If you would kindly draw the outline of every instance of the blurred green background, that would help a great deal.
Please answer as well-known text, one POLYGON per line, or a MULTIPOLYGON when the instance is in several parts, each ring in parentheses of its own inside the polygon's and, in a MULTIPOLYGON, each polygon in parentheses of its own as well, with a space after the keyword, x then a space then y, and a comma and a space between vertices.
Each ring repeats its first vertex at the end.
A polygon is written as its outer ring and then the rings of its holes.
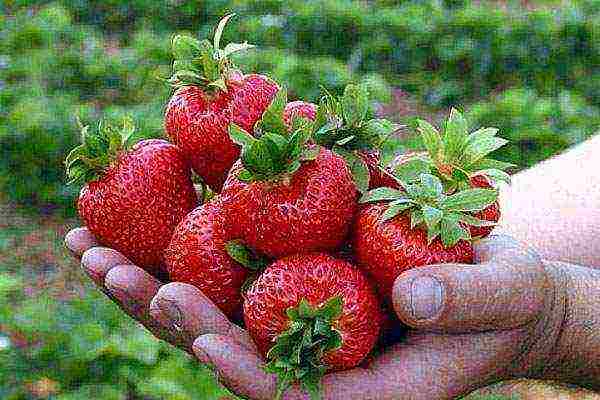
MULTIPOLYGON (((171 35, 180 31, 209 36, 218 18, 231 11, 239 14, 225 31, 225 40, 246 40, 260 47, 236 59, 249 70, 267 73, 289 87, 292 97, 315 101, 321 85, 338 92, 349 82, 369 80, 381 114, 411 126, 417 115, 438 122, 452 105, 465 110, 471 125, 496 125, 512 143, 496 155, 524 169, 590 136, 600 125, 600 1, 460 1, 326 0, 304 1, 200 0, 62 1, 2 0, 0 8, 0 399, 182 399, 217 399, 227 394, 207 371, 176 350, 156 341, 89 286, 62 248, 62 238, 67 228, 75 226, 73 205, 78 188, 66 187, 62 163, 66 152, 77 142, 76 116, 87 122, 132 114, 144 136, 162 136, 162 112, 171 90, 156 78, 169 76, 171 35)), ((407 146, 419 145, 407 134, 407 146)))

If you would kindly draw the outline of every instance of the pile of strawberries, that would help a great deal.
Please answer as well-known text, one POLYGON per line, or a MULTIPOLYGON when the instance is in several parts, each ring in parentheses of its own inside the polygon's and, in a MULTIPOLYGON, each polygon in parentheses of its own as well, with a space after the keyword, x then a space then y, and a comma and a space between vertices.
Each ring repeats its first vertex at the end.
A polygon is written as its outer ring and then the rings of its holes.
POLYGON ((488 158, 488 154, 507 143, 490 127, 469 133, 463 116, 453 109, 441 133, 422 119, 417 125, 427 151, 400 155, 386 168, 379 166, 379 148, 399 127, 387 120, 371 117, 368 89, 363 85, 348 85, 340 98, 325 92, 318 105, 300 101, 288 102, 286 90, 267 76, 243 73, 228 60, 232 53, 252 47, 245 43, 220 46, 220 38, 229 15, 219 22, 213 42, 180 35, 173 39, 174 65, 170 82, 176 89, 164 112, 167 140, 144 140, 132 145, 133 124, 126 120, 120 129, 100 125, 96 133, 82 128, 83 144, 73 150, 66 159, 68 175, 73 181, 86 181, 77 203, 80 216, 100 242, 123 253, 128 259, 161 279, 194 284, 230 318, 244 324, 267 361, 266 370, 278 374, 280 393, 297 381, 316 398, 320 379, 326 371, 352 368, 362 362, 379 340, 395 279, 407 269, 434 263, 473 263, 472 239, 487 236, 500 215, 495 182, 508 180, 505 163, 488 158), (192 179, 192 171, 202 180, 204 203, 200 205, 192 179))

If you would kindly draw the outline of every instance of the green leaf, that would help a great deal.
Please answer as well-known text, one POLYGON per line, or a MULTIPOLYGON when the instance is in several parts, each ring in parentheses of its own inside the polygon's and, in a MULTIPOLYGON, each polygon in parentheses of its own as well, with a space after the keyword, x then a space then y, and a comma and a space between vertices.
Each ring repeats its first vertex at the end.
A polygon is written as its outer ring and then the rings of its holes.
POLYGON ((200 43, 200 58, 202 66, 203 78, 208 82, 212 82, 216 81, 221 78, 218 64, 214 57, 214 49, 211 44, 208 40, 202 40, 200 43))
POLYGON ((435 176, 430 174, 421 174, 419 178, 422 186, 424 190, 425 195, 431 198, 438 198, 443 192, 443 186, 441 180, 435 176))
POLYGON ((407 199, 404 199, 391 202, 387 208, 381 216, 381 221, 384 222, 388 221, 392 219, 404 211, 415 206, 413 202, 407 199))
POLYGON ((465 149, 468 137, 468 128, 467 123, 462 114, 453 108, 452 108, 444 130, 443 141, 444 149, 447 160, 455 160, 459 158, 465 149))
POLYGON ((200 44, 198 40, 188 35, 175 35, 172 40, 172 49, 173 57, 177 60, 190 60, 194 58, 200 54, 200 44))
POLYGON ((418 119, 417 122, 417 129, 420 133, 424 144, 428 152, 433 160, 437 160, 441 157, 443 150, 443 145, 441 137, 438 131, 430 124, 426 121, 418 119))
POLYGON ((454 211, 480 211, 496 201, 498 197, 498 191, 489 189, 474 188, 461 191, 447 197, 441 201, 440 206, 447 210, 454 211))
POLYGON ((510 185, 511 179, 510 175, 503 171, 499 169, 485 169, 483 170, 478 170, 478 175, 483 175, 489 178, 495 182, 503 182, 510 185))
POLYGON ((343 115, 344 119, 348 125, 354 125, 365 118, 369 106, 368 91, 366 85, 356 85, 348 84, 345 89, 341 100, 343 115))
POLYGON ((422 206, 422 212, 424 220, 428 228, 431 227, 438 226, 444 215, 444 213, 442 210, 426 205, 422 206))
POLYGON ((321 316, 327 321, 331 321, 335 319, 340 317, 342 314, 344 302, 341 296, 334 296, 327 301, 324 305, 320 307, 319 314, 321 316))
POLYGON ((250 145, 258 139, 255 138, 243 129, 237 125, 233 123, 231 123, 228 128, 230 139, 236 144, 242 147, 246 147, 250 145))
POLYGON ((411 226, 410 224, 412 230, 413 229, 423 223, 424 223, 424 219, 422 211, 420 209, 416 209, 412 211, 410 215, 411 221, 410 220, 411 226))
POLYGON ((384 201, 397 200, 402 198, 406 198, 405 193, 399 190, 387 187, 381 187, 369 191, 362 196, 359 201, 360 203, 364 203, 384 201))
POLYGON ((283 135, 287 135, 287 130, 283 118, 283 112, 287 103, 287 90, 282 87, 277 93, 269 106, 265 111, 261 119, 258 123, 259 129, 264 132, 270 132, 283 135))
POLYGON ((411 183, 419 179, 421 174, 427 174, 431 173, 432 167, 431 161, 429 159, 419 156, 415 156, 397 166, 394 170, 394 175, 399 179, 407 183, 411 183))
POLYGON ((235 16, 235 13, 232 13, 225 15, 219 22, 215 31, 214 38, 214 48, 219 50, 220 46, 220 42, 222 35, 223 32, 226 25, 231 18, 235 16))
POLYGON ((370 175, 365 161, 360 157, 353 152, 344 149, 337 146, 333 148, 333 151, 341 156, 346 162, 349 168, 358 191, 361 193, 368 191, 370 175))
POLYGON ((505 162, 487 158, 485 158, 480 160, 469 166, 468 171, 473 173, 480 170, 493 169, 505 170, 507 169, 516 167, 517 165, 510 163, 505 162))
POLYGON ((371 138, 370 142, 377 147, 381 146, 381 145, 386 139, 400 128, 400 125, 394 123, 386 119, 372 119, 364 123, 361 129, 363 136, 371 138))
POLYGON ((314 318, 316 315, 316 311, 314 307, 305 299, 303 298, 300 302, 298 306, 298 310, 300 318, 304 319, 309 318, 314 318))
POLYGON ((445 215, 441 222, 441 230, 440 234, 443 245, 447 248, 451 247, 455 245, 461 240, 469 240, 470 236, 469 232, 463 228, 460 224, 458 220, 454 215, 449 214, 445 215))
POLYGON ((502 138, 496 137, 483 137, 475 141, 468 143, 463 153, 463 157, 465 166, 468 167, 476 162, 480 160, 492 152, 502 147, 508 143, 508 141, 502 138))
POLYGON ((242 162, 245 168, 256 176, 262 177, 267 176, 271 176, 275 174, 276 170, 275 160, 272 158, 271 151, 272 149, 269 145, 268 141, 258 140, 253 142, 242 151, 242 162))

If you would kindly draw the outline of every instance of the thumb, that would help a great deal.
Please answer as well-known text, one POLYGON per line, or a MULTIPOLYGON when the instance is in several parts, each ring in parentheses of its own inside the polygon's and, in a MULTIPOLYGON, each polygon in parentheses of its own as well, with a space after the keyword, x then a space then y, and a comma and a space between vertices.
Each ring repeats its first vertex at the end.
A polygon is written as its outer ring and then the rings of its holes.
POLYGON ((508 329, 524 325, 533 320, 541 313, 550 284, 540 260, 537 255, 515 241, 504 236, 494 236, 479 242, 475 247, 477 258, 483 264, 473 265, 450 264, 425 266, 413 269, 399 276, 395 283, 393 293, 393 302, 395 310, 401 320, 414 328, 452 333, 498 329, 508 329))

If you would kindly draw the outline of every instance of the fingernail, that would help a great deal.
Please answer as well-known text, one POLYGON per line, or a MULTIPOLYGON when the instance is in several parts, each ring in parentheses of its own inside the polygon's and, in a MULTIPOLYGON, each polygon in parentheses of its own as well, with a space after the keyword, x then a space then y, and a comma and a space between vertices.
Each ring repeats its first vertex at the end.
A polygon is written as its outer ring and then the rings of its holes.
POLYGON ((443 288, 439 280, 432 277, 425 276, 414 279, 411 285, 411 308, 413 317, 418 320, 429 319, 436 315, 440 311, 443 294, 443 288))
POLYGON ((181 311, 179 307, 175 302, 163 299, 160 300, 158 305, 163 313, 167 323, 166 324, 165 328, 171 329, 180 332, 183 330, 182 322, 183 320, 183 316, 181 311))

